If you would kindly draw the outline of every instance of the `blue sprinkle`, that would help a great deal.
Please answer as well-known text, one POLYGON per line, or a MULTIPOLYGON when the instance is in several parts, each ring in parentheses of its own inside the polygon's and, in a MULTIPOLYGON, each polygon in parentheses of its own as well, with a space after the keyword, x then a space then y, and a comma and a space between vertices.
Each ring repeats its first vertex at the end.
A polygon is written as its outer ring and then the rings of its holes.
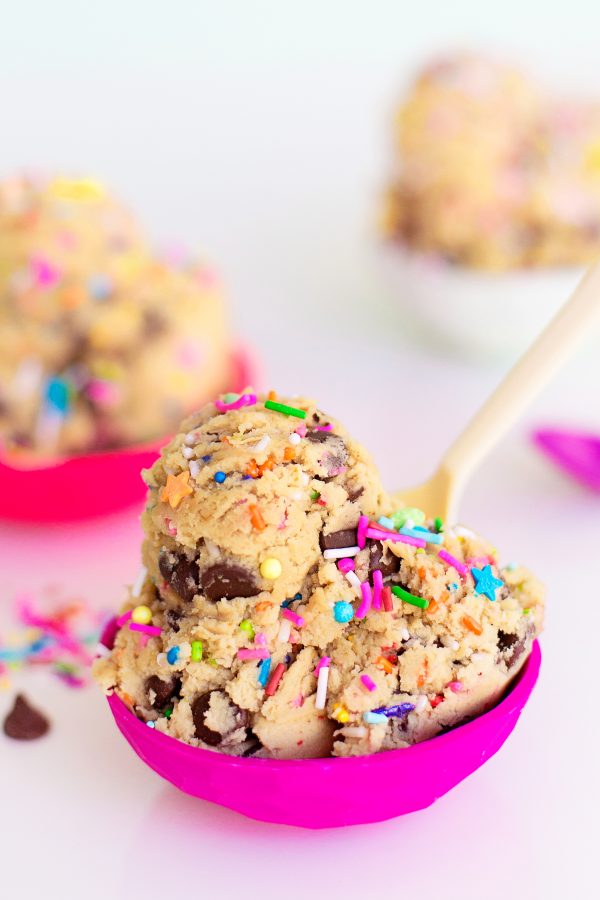
POLYGON ((205 463, 210 461, 212 457, 211 455, 206 455, 202 457, 202 459, 205 463))
POLYGON ((294 602, 293 599, 287 599, 281 603, 281 608, 282 608, 286 609, 290 607, 291 603, 294 602))
POLYGON ((343 601, 337 601, 334 605, 334 617, 336 622, 341 623, 347 623, 353 618, 354 614, 353 606, 349 602, 343 601))
POLYGON ((49 637, 43 637, 36 640, 30 644, 29 648, 30 652, 34 653, 38 652, 47 646, 50 641, 49 637))
POLYGON ((47 403, 63 415, 67 413, 70 404, 69 397, 69 388, 66 382, 58 378, 52 378, 47 381, 45 392, 45 398, 47 403))
POLYGON ((385 715, 374 712, 365 712, 363 715, 363 721, 367 724, 383 724, 387 722, 387 718, 385 715))
POLYGON ((150 720, 146 722, 146 725, 150 728, 154 729, 155 727, 155 722, 152 720, 150 720))
POLYGON ((288 664, 290 663, 292 658, 291 654, 286 654, 284 661, 287 665, 288 664))
POLYGON ((214 475, 213 477, 215 482, 219 484, 221 484, 226 480, 227 476, 223 471, 217 471, 214 475))
POLYGON ((89 294, 96 300, 103 300, 110 296, 113 290, 113 284, 109 276, 99 273, 93 275, 88 279, 87 286, 89 294))
POLYGON ((439 544, 443 544, 444 536, 441 534, 436 534, 431 532, 427 529, 416 525, 414 528, 410 528, 404 527, 400 529, 400 534, 425 540, 429 543, 439 544))
POLYGON ((390 518, 385 516, 381 516, 378 520, 378 524, 379 524, 390 530, 396 530, 393 520, 390 518))
POLYGON ((252 479, 252 476, 248 475, 243 475, 242 478, 242 480, 247 480, 252 479))
POLYGON ((402 704, 379 708, 372 711, 376 714, 380 714, 386 717, 403 717, 415 709, 415 705, 410 703, 402 703, 402 704))
POLYGON ((179 657, 179 646, 174 646, 168 651, 166 656, 168 663, 172 665, 176 663, 179 657))
POLYGON ((268 681, 270 672, 271 664, 271 658, 269 658, 262 660, 259 667, 259 671, 258 680, 261 686, 265 687, 268 681))
POLYGON ((447 586, 448 591, 449 590, 457 590, 458 588, 458 584, 454 582, 447 586))
POLYGON ((294 601, 298 601, 302 599, 302 594, 299 592, 295 594, 293 599, 294 601))

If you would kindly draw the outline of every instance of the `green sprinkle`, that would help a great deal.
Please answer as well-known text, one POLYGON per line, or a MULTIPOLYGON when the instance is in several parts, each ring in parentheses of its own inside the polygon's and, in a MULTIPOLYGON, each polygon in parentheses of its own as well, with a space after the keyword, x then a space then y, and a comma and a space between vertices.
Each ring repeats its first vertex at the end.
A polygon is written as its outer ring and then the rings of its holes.
POLYGON ((319 492, 315 490, 311 490, 310 495, 310 499, 314 501, 314 500, 318 500, 321 496, 319 492))
POLYGON ((218 667, 219 664, 217 662, 215 658, 209 658, 207 661, 208 664, 215 667, 218 667))
POLYGON ((252 623, 249 619, 245 619, 240 622, 240 629, 248 633, 249 640, 253 640, 255 636, 255 632, 252 623))
POLYGON ((203 656, 203 645, 201 641, 193 641, 191 644, 191 660, 194 662, 198 662, 202 660, 203 656))
POLYGON ((294 416, 300 419, 305 419, 307 414, 305 410, 303 410, 273 401, 269 400, 265 401, 265 408, 274 411, 287 415, 294 416))
POLYGON ((168 706, 170 707, 165 708, 164 713, 165 718, 170 719, 171 716, 173 711, 173 706, 168 706))
POLYGON ((236 393, 225 393, 222 399, 223 403, 228 404, 234 403, 238 400, 240 395, 236 393))
POLYGON ((423 525, 426 518, 425 513, 420 509, 409 507, 404 507, 394 512, 390 517, 392 520, 396 529, 402 528, 409 519, 416 525, 423 525))
POLYGON ((531 609, 529 608, 524 608, 523 610, 523 614, 525 615, 529 615, 531 613, 531 609))
POLYGON ((401 587, 396 585, 391 588, 391 589, 394 594, 404 601, 414 606, 425 609, 429 606, 429 601, 423 598, 413 595, 401 587))
POLYGON ((436 517, 434 520, 434 526, 437 533, 441 533, 443 530, 444 525, 443 521, 440 517, 436 517))

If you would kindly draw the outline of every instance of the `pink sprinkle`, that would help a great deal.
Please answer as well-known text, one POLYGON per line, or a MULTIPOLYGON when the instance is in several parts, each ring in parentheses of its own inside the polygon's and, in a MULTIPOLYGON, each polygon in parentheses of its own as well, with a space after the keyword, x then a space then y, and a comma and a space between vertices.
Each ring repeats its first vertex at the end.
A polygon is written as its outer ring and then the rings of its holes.
POLYGON ((325 667, 329 667, 331 661, 330 657, 326 656, 322 656, 314 670, 316 675, 321 669, 325 667))
POLYGON ((295 429, 295 433, 299 435, 302 439, 306 437, 307 430, 307 426, 305 425, 300 425, 295 429))
POLYGON ((367 516, 361 515, 359 518, 357 529, 357 545, 362 549, 365 547, 367 530, 368 530, 369 521, 367 516))
POLYGON ((467 559, 467 563, 472 567, 481 567, 487 565, 495 565, 495 561, 492 557, 488 556, 480 556, 478 557, 471 557, 467 559))
POLYGON ((328 424, 321 426, 322 425, 317 425, 313 427, 314 432, 315 431, 320 431, 327 432, 332 431, 332 426, 329 422, 328 424))
POLYGON ((372 574, 373 586, 373 608, 376 610, 380 610, 382 606, 382 598, 383 578, 380 570, 374 570, 372 574))
POLYGON ((269 652, 267 648, 257 647, 259 648, 248 648, 250 649, 243 648, 238 650, 236 655, 240 659, 265 659, 269 657, 269 652))
POLYGON ((161 630, 159 627, 131 622, 128 629, 150 635, 151 636, 158 636, 161 634, 161 630))
POLYGON ((267 644, 266 635, 263 633, 256 633, 255 636, 254 640, 255 644, 263 646, 267 644))
POLYGON ((38 286, 44 288, 52 288, 60 279, 60 271, 52 265, 49 261, 41 257, 35 257, 31 259, 30 266, 38 286))
POLYGON ((363 674, 360 679, 364 686, 370 691, 375 691, 377 687, 375 683, 367 674, 363 674))
POLYGON ((165 517, 165 524, 167 528, 168 533, 172 536, 177 536, 177 531, 176 527, 172 525, 172 521, 169 517, 165 517))
POLYGON ((225 403, 220 400, 215 400, 215 405, 218 411, 222 413, 231 410, 235 410, 247 406, 255 405, 257 401, 257 396, 254 394, 243 394, 236 400, 230 403, 225 403))
POLYGON ((119 628, 123 627, 129 620, 132 616, 132 610, 129 610, 116 619, 116 623, 119 628))
POLYGON ((302 627, 305 623, 304 618, 291 610, 285 607, 282 612, 282 616, 287 619, 294 623, 298 628, 302 627))
POLYGON ((422 539, 383 530, 370 527, 366 529, 366 537, 382 541, 389 540, 393 542, 399 542, 422 548, 426 548, 426 541, 422 539))
POLYGON ((453 681, 448 683, 447 687, 449 687, 453 692, 458 693, 463 691, 464 687, 462 681, 453 681))
POLYGON ((93 379, 88 384, 85 389, 88 396, 93 402, 100 406, 110 407, 114 406, 118 403, 122 396, 120 386, 105 380, 93 379))
POLYGON ((139 639, 139 642, 138 642, 141 647, 146 647, 150 639, 150 635, 142 634, 139 639))
POLYGON ((361 585, 362 602, 355 612, 355 618, 360 619, 364 618, 371 607, 372 599, 371 585, 367 582, 362 582, 361 585))
POLYGON ((352 558, 345 557, 339 560, 337 564, 338 569, 344 574, 355 569, 355 564, 352 558))
POLYGON ((445 550, 443 549, 438 551, 438 557, 454 568, 462 577, 466 577, 468 575, 469 571, 468 567, 445 550))

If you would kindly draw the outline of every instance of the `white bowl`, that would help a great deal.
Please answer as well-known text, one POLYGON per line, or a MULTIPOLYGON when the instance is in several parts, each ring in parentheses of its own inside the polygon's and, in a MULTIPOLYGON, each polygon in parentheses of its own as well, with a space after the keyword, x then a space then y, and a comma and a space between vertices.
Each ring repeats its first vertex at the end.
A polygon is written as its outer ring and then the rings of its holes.
POLYGON ((419 328, 431 340, 472 356, 497 358, 514 354, 525 349, 540 332, 569 296, 583 274, 584 267, 526 269, 508 272, 487 273, 451 264, 440 258, 417 253, 395 246, 384 248, 382 252, 387 281, 401 310, 409 313, 419 328))

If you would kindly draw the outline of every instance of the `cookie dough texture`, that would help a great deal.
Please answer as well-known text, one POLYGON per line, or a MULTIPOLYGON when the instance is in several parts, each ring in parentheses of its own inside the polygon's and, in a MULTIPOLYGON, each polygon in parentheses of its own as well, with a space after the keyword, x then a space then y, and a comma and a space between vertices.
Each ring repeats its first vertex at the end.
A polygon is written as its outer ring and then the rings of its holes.
POLYGON ((441 544, 427 544, 427 548, 370 539, 354 559, 357 579, 373 582, 378 569, 386 587, 397 585, 430 602, 424 611, 391 594, 392 610, 373 609, 358 619, 359 593, 324 550, 356 545, 358 520, 362 514, 373 520, 396 509, 382 487, 372 459, 338 423, 302 397, 281 401, 307 411, 304 421, 266 408, 261 398, 253 405, 220 414, 212 403, 189 419, 146 476, 150 494, 144 516, 143 562, 148 572, 140 592, 128 599, 126 609, 145 604, 162 633, 147 640, 123 625, 111 653, 95 663, 95 676, 106 691, 116 691, 138 716, 161 731, 190 744, 230 754, 281 758, 368 754, 425 740, 486 710, 498 701, 524 662, 542 622, 543 596, 540 584, 523 568, 500 569, 493 546, 463 528, 445 528, 442 546, 458 560, 472 566, 489 566, 502 583, 493 602, 476 591, 472 575, 463 578, 437 555, 441 544), (326 708, 316 709, 317 664, 323 656, 330 658, 326 708), (415 708, 372 725, 364 720, 372 710, 410 704, 415 708), (265 662, 245 657, 250 650, 270 658, 270 677, 283 666, 283 675, 276 687, 260 678, 265 662), (342 600, 354 605, 350 622, 336 622, 335 604, 342 600), (279 577, 265 578, 265 560, 280 562, 279 577), (375 685, 370 691, 361 676, 375 685))
POLYGON ((396 118, 396 172, 387 198, 384 216, 384 231, 410 249, 438 255, 454 263, 480 269, 501 270, 535 266, 557 266, 587 263, 600 252, 600 103, 553 98, 516 69, 493 60, 471 55, 461 55, 436 61, 421 73, 396 118))
POLYGON ((41 456, 69 454, 139 443, 173 432, 181 418, 227 384, 230 362, 227 325, 222 298, 210 273, 197 264, 176 265, 157 258, 128 212, 95 181, 58 178, 50 181, 17 178, 0 183, 0 442, 8 451, 41 456))

